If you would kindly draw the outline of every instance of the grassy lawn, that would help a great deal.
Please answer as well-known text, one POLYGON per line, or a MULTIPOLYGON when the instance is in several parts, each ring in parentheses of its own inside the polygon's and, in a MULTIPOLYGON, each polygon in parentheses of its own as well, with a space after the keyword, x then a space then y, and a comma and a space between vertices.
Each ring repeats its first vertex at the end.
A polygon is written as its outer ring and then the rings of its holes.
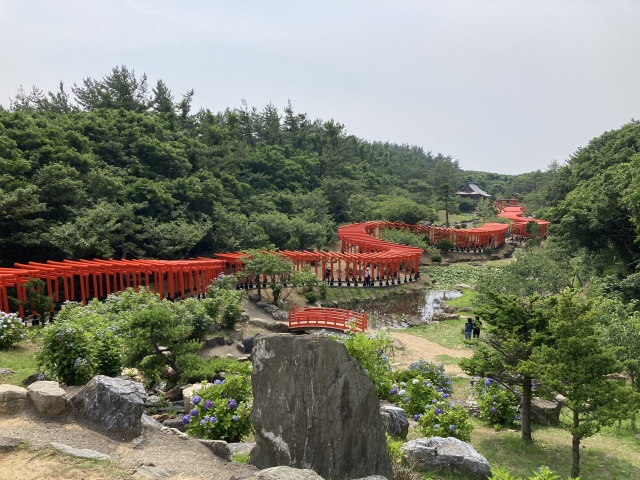
POLYGON ((8 368, 17 373, 9 375, 0 375, 0 383, 6 383, 21 386, 21 381, 39 370, 35 358, 35 352, 39 344, 26 339, 5 350, 0 350, 0 367, 4 368, 8 368))
MULTIPOLYGON (((470 289, 462 289, 462 296, 454 299, 450 299, 446 300, 446 304, 457 307, 460 309, 468 307, 474 308, 477 301, 478 295, 477 291, 470 289)), ((467 315, 471 315, 470 311, 467 315)))
POLYGON ((463 344, 464 337, 460 330, 464 327, 465 320, 461 318, 457 320, 447 320, 442 322, 424 325, 401 331, 413 334, 420 337, 424 338, 444 347, 452 349, 461 349, 468 348, 463 344))

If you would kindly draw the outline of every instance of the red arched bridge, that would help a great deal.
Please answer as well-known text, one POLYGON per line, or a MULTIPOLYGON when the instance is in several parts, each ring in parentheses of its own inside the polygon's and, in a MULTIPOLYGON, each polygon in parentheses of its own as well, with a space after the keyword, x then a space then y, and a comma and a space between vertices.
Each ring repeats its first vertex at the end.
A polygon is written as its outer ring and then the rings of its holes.
POLYGON ((353 311, 335 308, 300 308, 294 307, 293 311, 289 314, 289 330, 316 328, 347 331, 359 331, 364 332, 367 327, 367 314, 353 311))
MULTIPOLYGON (((162 297, 177 298, 204 294, 211 281, 219 275, 242 271, 243 252, 217 254, 214 258, 199 258, 180 261, 152 260, 69 260, 40 263, 15 264, 15 268, 0 268, 0 308, 7 313, 10 309, 9 296, 15 296, 20 306, 27 301, 26 283, 32 278, 42 279, 46 286, 46 293, 57 303, 64 301, 78 301, 84 303, 93 298, 101 298, 129 287, 147 287, 162 297)), ((311 251, 279 251, 278 254, 290 259, 297 270, 310 268, 320 279, 327 275, 330 285, 347 286, 363 284, 367 270, 371 281, 381 286, 410 282, 420 277, 419 267, 423 249, 388 242, 380 239, 383 229, 397 229, 427 236, 431 244, 436 244, 442 239, 450 239, 455 249, 480 252, 488 246, 498 248, 504 244, 510 226, 505 224, 489 223, 478 228, 456 229, 377 221, 340 226, 338 232, 341 242, 341 252, 311 251)), ((542 225, 545 236, 547 222, 523 217, 523 208, 512 205, 504 208, 501 215, 513 221, 518 233, 524 236, 526 223, 533 220, 542 225)), ((267 283, 267 276, 262 274, 260 278, 248 278, 243 288, 252 288, 255 282, 267 283)), ((24 318, 24 307, 19 306, 19 313, 24 318)))

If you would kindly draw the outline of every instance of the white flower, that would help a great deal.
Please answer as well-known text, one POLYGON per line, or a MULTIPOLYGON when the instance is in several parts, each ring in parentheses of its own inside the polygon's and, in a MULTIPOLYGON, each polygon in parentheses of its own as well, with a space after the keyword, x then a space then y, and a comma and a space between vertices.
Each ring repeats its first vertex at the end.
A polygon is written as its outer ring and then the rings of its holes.
POLYGON ((417 379, 413 379, 412 383, 413 385, 417 385, 419 382, 419 380, 417 379))

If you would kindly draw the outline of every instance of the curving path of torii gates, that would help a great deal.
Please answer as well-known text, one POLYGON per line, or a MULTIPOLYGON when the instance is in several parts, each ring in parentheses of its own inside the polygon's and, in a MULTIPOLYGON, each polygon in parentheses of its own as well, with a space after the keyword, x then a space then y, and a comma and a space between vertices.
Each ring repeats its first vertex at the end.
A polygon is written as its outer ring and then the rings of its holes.
MULTIPOLYGON (((199 258, 173 261, 161 260, 69 260, 40 263, 15 264, 15 268, 0 268, 0 310, 10 312, 9 298, 10 294, 23 303, 26 299, 25 285, 30 278, 41 278, 46 284, 47 294, 58 304, 64 301, 77 301, 83 304, 93 298, 103 299, 106 295, 130 288, 147 287, 163 298, 178 298, 204 295, 211 281, 221 274, 229 274, 242 271, 241 252, 217 254, 214 258, 199 258)), ((406 283, 418 278, 420 261, 424 252, 418 248, 386 242, 379 238, 381 230, 390 228, 410 231, 416 234, 427 235, 433 246, 441 239, 449 239, 457 250, 482 252, 485 247, 499 248, 504 244, 510 227, 506 224, 488 223, 479 228, 461 229, 412 225, 380 221, 371 221, 339 227, 338 232, 341 243, 341 252, 309 251, 279 251, 278 253, 292 261, 296 270, 310 268, 321 279, 329 272, 329 283, 334 286, 356 286, 364 282, 365 272, 368 268, 371 280, 380 286, 406 283)), ((529 220, 540 223, 545 237, 547 221, 521 217, 524 212, 521 206, 510 205, 500 214, 513 221, 514 232, 526 237, 524 227, 529 220)), ((267 276, 258 279, 248 278, 241 288, 253 288, 255 282, 267 283, 267 276)), ((25 317, 24 308, 19 306, 19 316, 25 317)))

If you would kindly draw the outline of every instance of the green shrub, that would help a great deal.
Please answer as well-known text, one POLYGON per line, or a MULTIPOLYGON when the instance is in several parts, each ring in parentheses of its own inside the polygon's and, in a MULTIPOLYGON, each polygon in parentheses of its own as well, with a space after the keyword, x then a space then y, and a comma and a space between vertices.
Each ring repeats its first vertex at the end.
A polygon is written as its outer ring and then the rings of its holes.
POLYGON ((470 436, 472 429, 467 410, 460 406, 451 404, 445 399, 433 399, 431 404, 426 404, 424 413, 414 415, 414 420, 417 420, 417 431, 422 435, 428 437, 436 436, 445 437, 454 437, 466 442, 470 442, 470 436))
POLYGON ((440 239, 438 242, 437 246, 439 250, 444 251, 448 251, 453 249, 453 244, 450 240, 446 239, 440 239))
POLYGON ((191 383, 196 383, 204 381, 212 382, 223 377, 230 374, 242 375, 248 378, 251 372, 251 364, 248 362, 240 362, 234 358, 224 358, 216 357, 210 358, 204 361, 196 354, 190 354, 179 357, 176 362, 181 371, 181 378, 182 382, 191 383))
POLYGON ((437 254, 433 254, 431 257, 431 261, 435 263, 440 263, 442 259, 441 255, 437 254))
POLYGON ((112 325, 107 318, 92 310, 73 303, 66 303, 56 317, 56 323, 46 325, 42 332, 42 345, 36 353, 36 358, 46 375, 68 385, 82 385, 96 375, 118 376, 122 368, 122 359, 123 339, 119 334, 120 328, 118 324, 112 325))
POLYGON ((326 299, 327 297, 327 292, 328 288, 326 284, 325 283, 321 283, 318 285, 319 295, 321 299, 326 299))
POLYGON ((197 390, 191 406, 185 406, 185 409, 192 408, 182 419, 188 434, 199 438, 224 440, 228 442, 238 442, 245 436, 251 433, 252 429, 250 417, 251 411, 248 403, 251 397, 251 386, 246 376, 232 375, 223 380, 215 380, 213 385, 204 385, 201 389, 197 390))
MULTIPOLYGON (((549 468, 545 466, 541 466, 538 470, 533 476, 529 476, 527 480, 561 480, 561 477, 552 472, 549 468)), ((505 467, 501 467, 497 469, 492 471, 492 476, 487 480, 523 480, 519 477, 515 477, 511 475, 505 467)), ((577 478, 572 480, 581 480, 578 476, 577 478)), ((569 476, 566 480, 571 480, 569 476)))
POLYGON ((493 255, 494 249, 492 247, 488 246, 484 248, 483 251, 484 254, 490 256, 492 253, 493 255))
POLYGON ((304 293, 304 296, 308 303, 315 303, 318 299, 318 294, 317 296, 316 292, 310 291, 304 293))
POLYGON ((235 277, 230 276, 221 275, 212 282, 208 289, 207 296, 202 302, 209 317, 219 323, 224 329, 232 329, 240 319, 242 313, 241 302, 243 293, 235 289, 235 277))
POLYGON ((390 391, 391 396, 390 401, 400 407, 404 409, 407 414, 412 416, 424 413, 426 405, 431 404, 433 399, 439 400, 443 398, 447 399, 450 395, 438 391, 434 385, 420 376, 418 376, 407 382, 402 382, 393 385, 390 391))
POLYGON ((476 401, 480 409, 480 418, 493 425, 513 425, 520 420, 519 413, 519 401, 516 395, 510 390, 506 388, 491 378, 478 380, 475 384, 473 390, 476 401))
POLYGON ((24 337, 25 326, 22 320, 14 313, 6 313, 0 310, 0 348, 7 348, 23 339, 24 337))
POLYGON ((370 336, 362 332, 351 334, 329 335, 335 340, 344 344, 349 354, 360 364, 374 384, 378 396, 383 399, 389 399, 392 382, 390 362, 385 352, 389 351, 393 343, 393 339, 387 331, 380 330, 374 334, 370 336))

